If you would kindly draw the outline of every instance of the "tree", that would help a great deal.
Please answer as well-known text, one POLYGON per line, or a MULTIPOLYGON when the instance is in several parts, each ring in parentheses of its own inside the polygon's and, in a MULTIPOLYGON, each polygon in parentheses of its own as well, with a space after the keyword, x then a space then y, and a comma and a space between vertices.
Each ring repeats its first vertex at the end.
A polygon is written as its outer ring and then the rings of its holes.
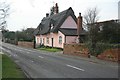
POLYGON ((33 41, 34 40, 34 36, 33 33, 35 29, 33 28, 29 28, 25 29, 24 31, 24 29, 21 31, 17 31, 16 34, 16 39, 19 41, 33 41))
POLYGON ((113 20, 103 23, 103 30, 101 32, 101 39, 104 43, 108 42, 106 43, 120 43, 120 36, 119 38, 120 34, 120 23, 116 21, 113 20))
POLYGON ((88 25, 86 26, 87 30, 91 30, 89 29, 92 28, 90 24, 92 24, 96 23, 99 19, 98 13, 98 9, 95 7, 96 8, 91 8, 87 9, 84 16, 82 17, 84 17, 83 20, 84 18, 83 23, 84 25, 88 25))
POLYGON ((10 6, 10 5, 5 2, 0 2, 0 28, 1 30, 5 30, 7 25, 6 17, 7 19, 7 17, 10 13, 9 14, 10 6))
POLYGON ((95 55, 95 51, 96 45, 98 38, 98 27, 96 26, 99 26, 95 24, 99 19, 98 14, 98 10, 95 6, 95 8, 89 8, 86 12, 84 16, 84 25, 86 25, 86 27, 85 27, 88 31, 88 36, 89 44, 88 47, 89 45, 89 50, 91 54, 95 55))

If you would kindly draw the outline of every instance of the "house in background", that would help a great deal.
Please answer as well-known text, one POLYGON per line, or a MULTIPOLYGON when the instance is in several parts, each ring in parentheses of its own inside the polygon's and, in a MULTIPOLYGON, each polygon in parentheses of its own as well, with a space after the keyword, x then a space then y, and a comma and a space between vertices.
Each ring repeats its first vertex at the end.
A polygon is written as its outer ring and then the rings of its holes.
POLYGON ((119 19, 115 19, 115 20, 106 20, 106 21, 97 22, 93 24, 96 25, 97 28, 97 27, 99 32, 103 31, 103 27, 107 24, 107 26, 110 26, 110 27, 114 25, 115 26, 114 24, 117 24, 117 23, 120 24, 120 20, 119 19), (113 23, 115 23, 113 24, 113 23))
POLYGON ((59 13, 59 8, 57 3, 56 2, 55 7, 52 8, 52 11, 54 11, 50 14, 48 14, 47 12, 46 17, 44 17, 39 25, 34 32, 35 36, 36 44, 37 45, 43 44, 42 45, 51 47, 64 48, 64 43, 72 44, 73 43, 79 42, 79 41, 85 34, 85 32, 82 27, 82 17, 80 13, 78 19, 76 17, 72 8, 71 7, 66 10, 63 11, 59 13))

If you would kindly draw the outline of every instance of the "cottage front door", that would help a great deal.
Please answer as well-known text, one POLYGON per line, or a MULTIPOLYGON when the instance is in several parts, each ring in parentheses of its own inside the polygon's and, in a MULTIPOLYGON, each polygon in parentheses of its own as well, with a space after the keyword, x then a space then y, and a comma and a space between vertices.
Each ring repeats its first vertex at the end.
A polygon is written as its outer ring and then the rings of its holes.
POLYGON ((53 38, 51 38, 52 42, 52 49, 53 47, 53 38))

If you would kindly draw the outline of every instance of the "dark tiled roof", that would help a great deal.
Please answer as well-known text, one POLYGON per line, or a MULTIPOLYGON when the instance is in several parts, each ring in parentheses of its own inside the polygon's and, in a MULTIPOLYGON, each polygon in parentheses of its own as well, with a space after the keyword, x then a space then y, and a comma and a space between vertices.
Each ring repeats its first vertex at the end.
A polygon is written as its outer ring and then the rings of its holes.
POLYGON ((37 27, 34 31, 33 35, 34 34, 35 35, 39 35, 40 34, 39 27, 37 27))
MULTIPOLYGON (((58 29, 60 30, 60 33, 61 31, 64 35, 69 36, 77 36, 77 29, 73 29, 63 28, 58 29)), ((80 33, 80 35, 86 35, 86 31, 82 30, 80 33)))
POLYGON ((50 31, 53 32, 57 32, 60 27, 69 15, 70 16, 75 20, 76 23, 77 21, 77 19, 75 15, 74 16, 74 12, 70 6, 70 8, 62 12, 52 15, 48 17, 44 17, 41 22, 37 28, 34 33, 35 35, 42 34, 46 34, 50 32, 50 31), (51 25, 52 23, 54 27, 51 29, 51 25))

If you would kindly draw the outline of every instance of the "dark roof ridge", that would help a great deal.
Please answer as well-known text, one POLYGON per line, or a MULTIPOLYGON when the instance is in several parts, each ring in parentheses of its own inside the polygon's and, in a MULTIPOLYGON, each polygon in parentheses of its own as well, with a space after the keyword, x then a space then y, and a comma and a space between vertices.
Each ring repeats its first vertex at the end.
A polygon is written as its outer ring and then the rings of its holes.
POLYGON ((59 29, 70 30, 77 30, 77 28, 61 28, 59 29))

